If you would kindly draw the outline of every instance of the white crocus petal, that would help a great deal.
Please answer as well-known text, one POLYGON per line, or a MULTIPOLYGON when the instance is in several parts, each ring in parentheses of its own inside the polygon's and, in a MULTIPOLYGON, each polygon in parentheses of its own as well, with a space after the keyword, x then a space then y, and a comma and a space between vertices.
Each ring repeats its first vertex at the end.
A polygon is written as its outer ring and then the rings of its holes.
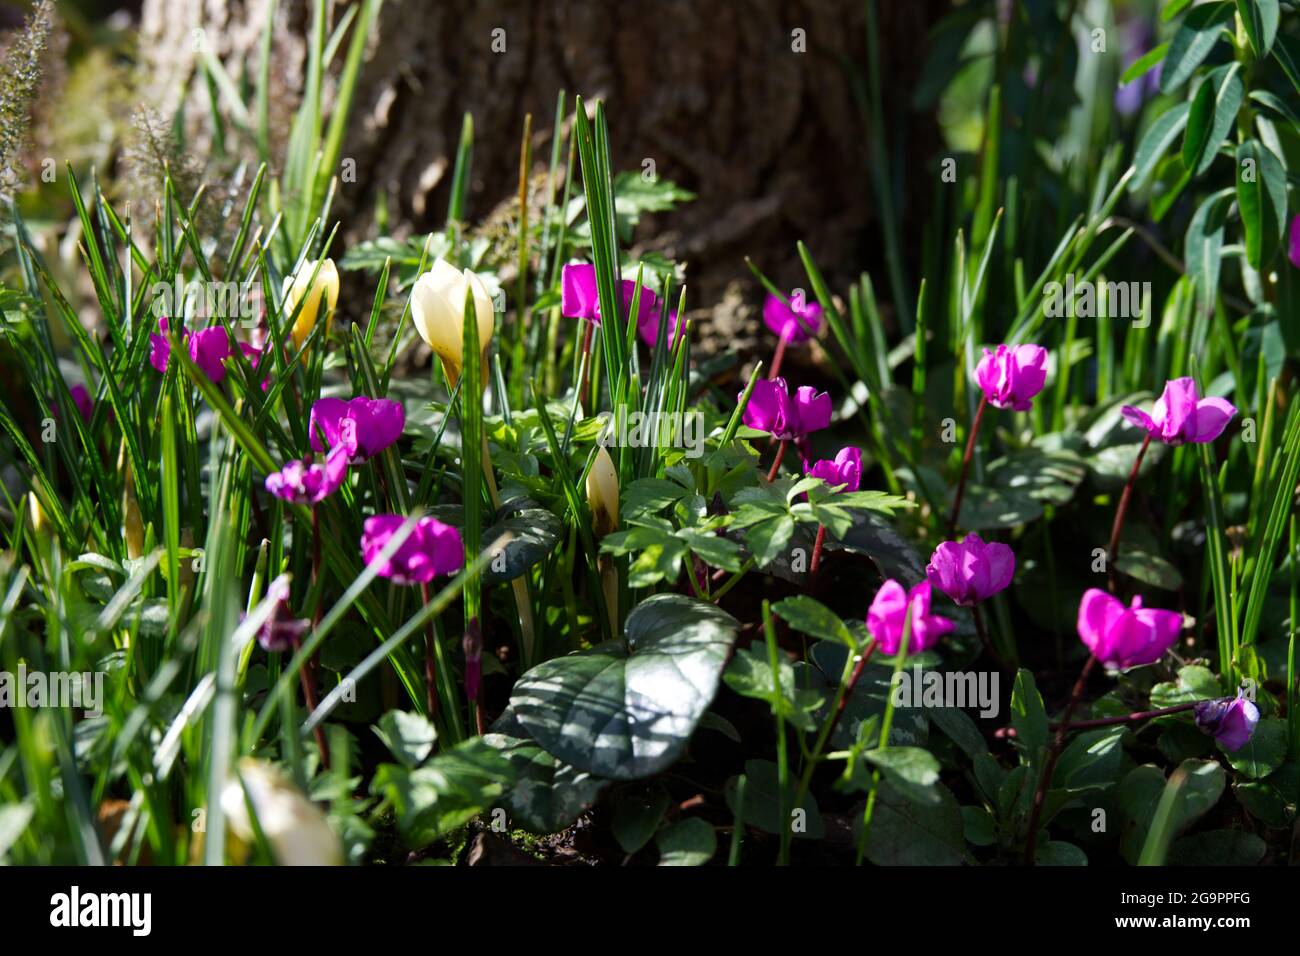
POLYGON ((599 537, 619 529, 619 484, 617 471, 611 457, 604 447, 599 447, 586 481, 587 499, 592 512, 594 529, 599 537))
POLYGON ((326 258, 320 262, 318 270, 315 262, 304 262, 295 276, 285 276, 282 287, 283 317, 287 319, 297 307, 299 300, 304 303, 293 326, 291 335, 295 349, 299 348, 312 331, 318 321, 323 297, 328 315, 336 309, 339 293, 339 275, 333 259, 326 258), (309 288, 314 271, 317 277, 309 288))
POLYGON ((472 291, 481 349, 486 350, 494 331, 493 303, 482 280, 470 270, 459 271, 440 258, 429 271, 418 278, 412 291, 411 306, 413 321, 418 332, 442 362, 449 379, 454 382, 459 377, 463 364, 463 344, 466 291, 472 291))
POLYGON ((222 794, 221 805, 235 835, 246 843, 254 843, 256 838, 248 810, 248 802, 252 803, 260 827, 279 864, 286 866, 342 866, 343 857, 340 841, 330 826, 323 811, 306 797, 274 766, 252 758, 242 758, 237 768, 244 785, 237 778, 230 780, 222 794), (245 800, 245 786, 249 800, 245 800))

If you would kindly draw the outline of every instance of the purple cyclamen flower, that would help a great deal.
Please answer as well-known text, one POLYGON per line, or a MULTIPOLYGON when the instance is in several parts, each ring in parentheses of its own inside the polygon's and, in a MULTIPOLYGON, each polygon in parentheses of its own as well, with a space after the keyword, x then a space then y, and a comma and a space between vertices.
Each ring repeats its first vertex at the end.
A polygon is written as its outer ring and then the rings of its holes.
POLYGON ((281 652, 295 648, 310 627, 310 620, 294 618, 288 603, 290 591, 287 579, 281 577, 272 582, 267 595, 274 602, 270 616, 257 631, 256 638, 263 649, 269 652, 281 652))
POLYGON ((349 458, 354 462, 370 458, 392 445, 401 436, 405 423, 404 408, 400 402, 386 399, 372 399, 365 396, 358 396, 348 401, 336 398, 323 398, 313 404, 309 420, 309 438, 313 450, 322 451, 321 436, 323 432, 326 445, 331 448, 341 445, 346 448, 349 458))
POLYGON ((900 648, 904 624, 910 612, 910 633, 908 647, 908 654, 919 653, 935 645, 946 634, 953 630, 954 621, 930 613, 932 592, 929 581, 922 581, 907 592, 896 579, 889 579, 882 585, 869 608, 866 620, 867 630, 879 646, 879 650, 886 655, 895 655, 900 648))
POLYGON ((934 552, 926 569, 928 580, 960 606, 974 606, 1008 587, 1013 579, 1015 568, 1015 556, 1010 546, 997 542, 984 542, 978 534, 970 533, 960 542, 947 541, 940 544, 934 552))
POLYGON ((819 393, 811 385, 798 388, 794 396, 790 396, 785 379, 779 378, 755 382, 743 415, 744 424, 754 429, 767 432, 779 440, 799 440, 809 433, 826 428, 830 422, 833 404, 828 393, 819 393))
POLYGON ((859 490, 862 470, 862 450, 852 445, 840 450, 833 460, 820 460, 814 463, 805 462, 805 471, 807 475, 822 479, 826 484, 844 492, 855 492, 859 490))
MULTIPOLYGON (((425 583, 442 574, 450 574, 460 570, 464 562, 464 545, 457 529, 428 516, 420 518, 391 558, 377 564, 376 573, 400 584, 425 583)), ((376 564, 384 547, 408 519, 396 514, 384 514, 371 517, 365 521, 361 548, 366 565, 376 564)))
POLYGON ((1175 611, 1143 608, 1141 597, 1135 596, 1127 608, 1120 600, 1101 590, 1095 588, 1085 591, 1078 610, 1077 629, 1080 638, 1096 658, 1109 669, 1120 670, 1156 662, 1176 642, 1183 625, 1182 615, 1175 611))
POLYGON ((73 402, 84 421, 89 422, 93 413, 93 401, 90 393, 86 386, 79 383, 71 386, 70 393, 73 402))
POLYGON ((975 372, 976 381, 989 402, 997 408, 1027 411, 1032 407, 1032 399, 1045 385, 1047 351, 1038 345, 998 345, 994 352, 986 348, 975 372))
POLYGON ((1215 737, 1225 751, 1238 751, 1249 742, 1259 721, 1259 712, 1256 705, 1243 697, 1199 701, 1194 708, 1195 723, 1202 731, 1215 737))
POLYGON ((769 293, 764 301, 763 316, 764 322, 770 330, 788 343, 800 344, 819 334, 823 324, 823 317, 821 305, 815 302, 807 303, 802 301, 802 296, 797 296, 787 304, 779 297, 769 293))
MULTIPOLYGON (((215 383, 222 381, 226 374, 225 360, 233 355, 230 336, 223 326, 214 326, 191 333, 182 331, 182 341, 186 346, 190 359, 215 383)), ((150 364, 160 372, 166 373, 170 358, 170 341, 167 337, 169 323, 167 318, 160 318, 159 323, 160 334, 150 333, 150 364)))
MULTIPOLYGON (((561 284, 561 314, 567 317, 587 320, 596 325, 600 325, 601 315, 595 266, 587 263, 573 263, 563 266, 561 284)), ((639 301, 636 320, 639 337, 651 348, 656 344, 660 315, 660 299, 654 291, 643 285, 639 301)), ((625 279, 621 283, 622 308, 630 315, 636 285, 634 281, 625 279)), ((674 312, 670 317, 668 340, 670 347, 674 346, 683 330, 674 312)))
POLYGON ((1295 267, 1300 268, 1300 213, 1293 218, 1290 226, 1289 235, 1289 245, 1288 256, 1290 261, 1295 267))
POLYGON ((1174 446, 1189 442, 1205 443, 1217 439, 1238 409, 1225 399, 1213 397, 1199 399, 1194 379, 1184 377, 1168 381, 1160 397, 1155 403, 1150 416, 1132 406, 1124 406, 1121 410, 1124 417, 1132 424, 1145 430, 1150 438, 1174 446))
POLYGON ((295 460, 289 462, 279 471, 266 476, 265 486, 268 492, 277 497, 295 504, 315 504, 325 499, 340 487, 346 475, 348 463, 348 453, 346 448, 339 446, 331 451, 322 462, 295 460))

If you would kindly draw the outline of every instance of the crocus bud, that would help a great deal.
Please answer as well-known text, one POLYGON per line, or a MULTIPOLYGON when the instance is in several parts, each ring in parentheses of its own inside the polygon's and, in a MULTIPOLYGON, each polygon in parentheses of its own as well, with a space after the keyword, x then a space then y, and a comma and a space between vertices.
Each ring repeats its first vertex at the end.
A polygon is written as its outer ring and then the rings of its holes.
POLYGON ((34 491, 26 494, 31 527, 34 534, 42 537, 49 529, 48 520, 39 499, 34 491))
POLYGON ((1160 659, 1176 641, 1182 628, 1182 615, 1174 611, 1143 608, 1140 596, 1135 596, 1128 608, 1118 599, 1103 591, 1094 588, 1086 591, 1078 609, 1077 626, 1079 637, 1097 659, 1110 669, 1119 670, 1152 663, 1160 659))
MULTIPOLYGON (((472 292, 480 346, 485 354, 494 330, 494 314, 492 300, 481 279, 469 269, 460 271, 439 258, 430 270, 418 278, 411 293, 411 313, 417 331, 440 359, 449 384, 458 382, 463 366, 463 344, 466 295, 472 292)), ((480 385, 487 379, 483 375, 480 385)))
POLYGON ((974 606, 1006 588, 1011 583, 1015 568, 1014 553, 1009 546, 997 542, 985 543, 977 534, 971 533, 961 543, 949 541, 941 543, 934 552, 926 569, 928 580, 959 605, 974 606))
MULTIPOLYGON (((332 314, 336 306, 339 294, 339 278, 336 266, 332 259, 327 258, 320 261, 318 271, 315 263, 304 262, 296 275, 285 277, 282 290, 284 318, 291 316, 301 300, 303 305, 292 328, 292 337, 294 348, 299 348, 314 328, 318 320, 322 299, 326 300, 326 314, 332 314), (316 273, 315 283, 311 283, 313 272, 316 273)), ((327 323, 326 334, 329 328, 327 323)))
POLYGON ((593 527, 597 537, 602 537, 617 530, 619 526, 619 484, 617 471, 610 456, 604 447, 598 447, 596 455, 586 480, 586 493, 593 520, 593 527))
POLYGON ((1202 731, 1215 737, 1225 751, 1238 751, 1249 742, 1259 720, 1259 711, 1254 703, 1240 696, 1235 698, 1225 698, 1201 701, 1196 704, 1194 710, 1195 723, 1202 731))
POLYGON ((323 811, 292 784, 279 770, 269 763, 247 757, 240 760, 237 768, 240 779, 232 779, 221 793, 221 805, 234 835, 248 845, 256 842, 256 833, 247 807, 251 803, 257 818, 257 823, 280 866, 339 866, 344 862, 339 839, 331 828, 323 811))
POLYGON ((995 351, 986 350, 975 371, 976 381, 989 402, 998 408, 1024 412, 1032 407, 1032 398, 1045 386, 1047 353, 1041 346, 1027 344, 1014 346, 998 345, 995 351))

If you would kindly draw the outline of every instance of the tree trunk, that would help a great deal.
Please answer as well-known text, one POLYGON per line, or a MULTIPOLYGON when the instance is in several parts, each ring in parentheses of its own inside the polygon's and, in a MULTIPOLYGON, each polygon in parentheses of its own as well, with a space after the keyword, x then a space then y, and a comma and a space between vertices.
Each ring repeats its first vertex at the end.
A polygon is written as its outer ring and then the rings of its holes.
MULTIPOLYGON (((748 254, 774 281, 788 288, 807 286, 793 244, 802 238, 832 281, 884 269, 870 176, 867 123, 853 84, 865 91, 866 35, 863 0, 696 2, 682 0, 630 5, 579 0, 553 3, 385 0, 367 55, 343 156, 356 162, 356 183, 341 183, 334 209, 348 238, 371 236, 377 199, 386 198, 394 234, 428 230, 443 221, 462 113, 473 113, 476 134, 468 217, 481 218, 517 192, 519 140, 526 112, 532 114, 537 165, 547 161, 557 92, 605 101, 615 169, 640 169, 651 160, 657 173, 698 194, 695 201, 642 222, 637 242, 687 263, 688 298, 694 308, 708 308, 704 347, 744 348, 756 333, 760 291, 743 263, 748 254)), ((150 61, 155 97, 166 111, 188 95, 188 116, 200 122, 207 113, 206 91, 190 81, 200 40, 221 57, 232 77, 254 72, 268 0, 144 0, 141 47, 150 61)), ((938 136, 930 119, 908 115, 907 99, 924 60, 925 31, 946 4, 939 0, 879 3, 885 109, 895 130, 908 126, 899 179, 905 186, 902 215, 932 186, 902 174, 932 160, 938 136)), ((302 0, 281 0, 277 10, 273 52, 276 128, 285 134, 303 74, 309 6, 302 0)))

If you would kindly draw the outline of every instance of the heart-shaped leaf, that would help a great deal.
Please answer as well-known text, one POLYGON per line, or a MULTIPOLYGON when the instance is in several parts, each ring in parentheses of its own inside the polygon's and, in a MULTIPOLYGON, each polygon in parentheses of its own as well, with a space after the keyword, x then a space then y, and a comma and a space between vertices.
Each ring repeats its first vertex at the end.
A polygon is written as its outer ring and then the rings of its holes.
POLYGON ((568 826, 592 805, 609 782, 560 761, 542 749, 536 742, 496 733, 488 733, 482 739, 487 745, 501 752, 512 768, 514 777, 511 785, 505 789, 499 802, 513 822, 531 832, 541 834, 554 833, 568 826))
POLYGON ((695 727, 713 699, 739 625, 735 619, 717 607, 678 594, 658 594, 636 607, 626 619, 626 641, 613 641, 539 665, 523 675, 516 685, 510 705, 524 729, 551 755, 590 773, 622 780, 645 778, 666 769, 681 755, 695 727))

